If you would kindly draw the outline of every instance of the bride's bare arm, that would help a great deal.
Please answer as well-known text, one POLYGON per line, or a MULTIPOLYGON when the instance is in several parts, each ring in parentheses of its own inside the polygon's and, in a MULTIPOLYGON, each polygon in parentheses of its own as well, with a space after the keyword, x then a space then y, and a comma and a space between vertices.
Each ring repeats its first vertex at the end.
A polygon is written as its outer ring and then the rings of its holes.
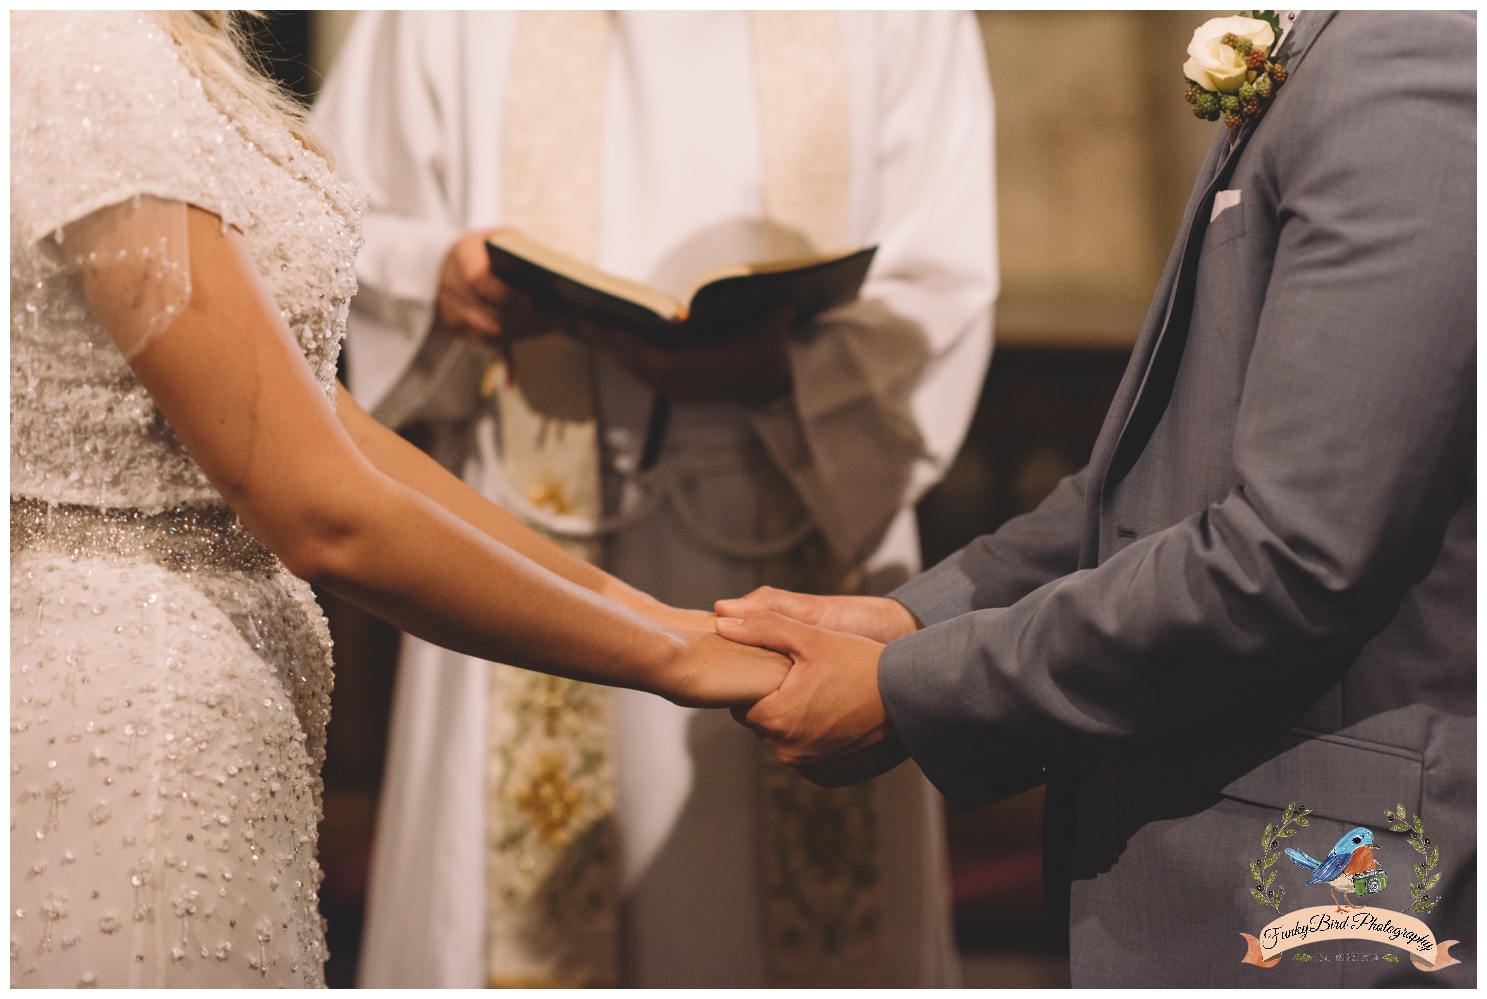
POLYGON ((670 607, 573 555, 527 527, 516 518, 477 492, 410 443, 369 416, 343 387, 338 385, 336 415, 356 446, 379 471, 418 492, 501 543, 569 581, 606 596, 669 626, 712 631, 714 614, 670 607))
MULTIPOLYGON (((489 512, 446 483, 420 491, 397 480, 420 460, 383 446, 386 438, 349 418, 384 469, 366 457, 326 400, 240 239, 214 216, 194 208, 189 210, 191 299, 175 321, 130 358, 130 365, 182 443, 252 532, 296 574, 338 593, 409 632, 457 651, 569 677, 656 692, 687 704, 749 703, 775 689, 789 665, 783 657, 725 642, 715 635, 671 629, 599 595, 609 585, 577 559, 557 558, 519 525, 489 512), (475 518, 478 528, 446 507, 475 518), (518 552, 542 557, 546 567, 518 552)), ((105 271, 85 277, 85 292, 107 328, 114 297, 130 293, 105 271)), ((431 477, 416 472, 409 476, 425 486, 431 477)))

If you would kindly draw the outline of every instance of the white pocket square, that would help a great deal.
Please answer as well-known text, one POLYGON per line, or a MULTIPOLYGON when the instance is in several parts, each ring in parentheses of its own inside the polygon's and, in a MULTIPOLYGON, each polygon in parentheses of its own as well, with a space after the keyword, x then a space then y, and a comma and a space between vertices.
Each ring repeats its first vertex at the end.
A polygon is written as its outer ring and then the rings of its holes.
POLYGON ((1215 198, 1210 218, 1210 223, 1229 208, 1239 205, 1241 201, 1242 190, 1235 189, 1231 190, 1222 190, 1217 192, 1215 198))

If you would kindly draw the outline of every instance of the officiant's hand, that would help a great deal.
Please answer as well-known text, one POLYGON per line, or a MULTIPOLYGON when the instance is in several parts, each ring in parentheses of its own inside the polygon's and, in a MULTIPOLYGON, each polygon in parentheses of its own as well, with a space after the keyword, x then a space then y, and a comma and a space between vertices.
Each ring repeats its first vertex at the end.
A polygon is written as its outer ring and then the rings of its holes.
POLYGON ((865 637, 884 644, 918 630, 922 626, 905 606, 890 598, 859 596, 824 596, 798 593, 766 586, 752 591, 744 597, 717 601, 714 608, 721 617, 748 618, 769 611, 813 626, 865 637))
POLYGON ((669 398, 686 401, 715 400, 760 405, 790 392, 792 380, 788 351, 789 330, 796 311, 790 305, 774 309, 756 332, 715 346, 661 348, 630 330, 581 321, 577 328, 591 343, 613 356, 621 366, 654 391, 669 398))
POLYGON ((894 731, 878 690, 877 667, 883 645, 870 639, 810 626, 769 611, 746 619, 719 617, 716 631, 729 640, 773 649, 791 657, 792 667, 778 689, 747 709, 734 708, 734 717, 755 731, 781 762, 791 766, 818 784, 833 786, 859 782, 892 768, 907 758, 907 752, 894 731))
POLYGON ((508 346, 512 339, 542 333, 561 325, 561 318, 536 306, 528 295, 491 274, 485 243, 498 229, 467 233, 447 250, 442 268, 436 306, 437 318, 440 323, 468 338, 500 347, 508 346))

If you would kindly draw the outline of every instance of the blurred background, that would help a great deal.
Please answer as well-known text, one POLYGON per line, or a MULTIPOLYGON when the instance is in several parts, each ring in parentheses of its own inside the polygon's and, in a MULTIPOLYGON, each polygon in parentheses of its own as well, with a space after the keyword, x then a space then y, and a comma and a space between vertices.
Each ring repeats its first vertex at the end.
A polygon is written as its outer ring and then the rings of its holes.
MULTIPOLYGON (((995 99, 1001 290, 996 309, 996 349, 970 432, 949 475, 918 506, 926 567, 1038 503, 1060 478, 1085 464, 1170 248, 1195 173, 1217 126, 1194 119, 1182 98, 1181 66, 1191 32, 1213 12, 978 12, 995 99)), ((322 913, 329 922, 327 981, 334 988, 354 985, 374 816, 381 779, 398 638, 396 631, 322 593, 336 645, 337 676, 325 769, 325 816, 321 827, 322 913)), ((1042 790, 1038 789, 964 815, 947 808, 956 927, 968 987, 1067 987, 1067 961, 1059 951, 1060 933, 1045 920, 1041 874, 1042 790)), ((267 67, 306 102, 313 100, 356 14, 352 11, 276 11, 259 24, 257 42, 267 67)))

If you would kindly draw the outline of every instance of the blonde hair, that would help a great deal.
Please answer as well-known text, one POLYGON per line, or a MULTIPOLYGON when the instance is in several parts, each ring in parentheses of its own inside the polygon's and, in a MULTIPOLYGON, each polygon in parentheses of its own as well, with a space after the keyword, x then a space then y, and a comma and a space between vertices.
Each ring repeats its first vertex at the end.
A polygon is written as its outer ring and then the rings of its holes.
POLYGON ((174 40, 185 52, 200 74, 210 82, 225 86, 269 116, 279 121, 308 149, 330 162, 330 150, 311 127, 304 108, 244 55, 251 50, 247 33, 240 19, 242 13, 233 11, 193 11, 173 10, 168 12, 168 26, 174 40))

